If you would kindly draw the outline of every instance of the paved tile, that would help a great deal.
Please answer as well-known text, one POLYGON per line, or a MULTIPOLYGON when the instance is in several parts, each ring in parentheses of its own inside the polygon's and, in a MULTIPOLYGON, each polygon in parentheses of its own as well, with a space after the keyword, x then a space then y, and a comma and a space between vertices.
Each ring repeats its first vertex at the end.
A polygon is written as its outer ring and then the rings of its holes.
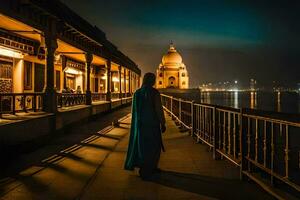
POLYGON ((181 200, 189 199, 193 200, 228 199, 273 199, 253 183, 243 182, 239 181, 239 169, 225 160, 213 160, 212 155, 208 147, 203 144, 196 144, 194 140, 186 133, 180 133, 177 127, 171 119, 167 116, 167 132, 163 135, 166 151, 161 154, 160 167, 163 171, 158 179, 151 181, 142 181, 139 177, 137 171, 130 172, 123 169, 124 162, 128 145, 130 120, 129 118, 123 121, 120 128, 115 128, 101 137, 95 133, 81 142, 45 160, 42 165, 34 165, 24 170, 11 180, 7 180, 6 188, 1 189, 7 191, 0 199, 97 199, 119 199, 128 200, 143 199, 156 200, 160 199, 165 200, 181 200))
MULTIPOLYGON (((88 180, 92 178, 95 173, 99 168, 104 160, 107 158, 108 154, 114 150, 114 148, 123 136, 127 135, 129 126, 123 124, 121 128, 115 128, 111 130, 103 137, 99 134, 95 134, 79 143, 48 158, 41 162, 40 166, 32 166, 20 172, 12 182, 7 184, 2 187, 2 194, 5 194, 0 199, 73 199, 77 197, 83 189, 88 180), (112 137, 120 137, 117 139, 112 137)), ((129 122, 130 119, 125 119, 125 122, 129 122)))
POLYGON ((164 140, 166 152, 161 154, 160 167, 163 171, 160 178, 152 182, 142 181, 139 177, 137 171, 131 172, 123 170, 124 161, 126 154, 128 135, 117 145, 114 152, 110 153, 100 169, 92 180, 85 189, 81 199, 87 200, 90 199, 148 199, 152 200, 161 199, 168 199, 172 200, 181 199, 249 199, 257 198, 272 199, 272 198, 255 185, 239 181, 239 169, 223 159, 218 161, 213 160, 212 155, 207 146, 195 143, 188 133, 180 133, 173 121, 168 116, 167 121, 167 131, 164 135, 164 140), (240 191, 250 192, 248 194, 240 191))

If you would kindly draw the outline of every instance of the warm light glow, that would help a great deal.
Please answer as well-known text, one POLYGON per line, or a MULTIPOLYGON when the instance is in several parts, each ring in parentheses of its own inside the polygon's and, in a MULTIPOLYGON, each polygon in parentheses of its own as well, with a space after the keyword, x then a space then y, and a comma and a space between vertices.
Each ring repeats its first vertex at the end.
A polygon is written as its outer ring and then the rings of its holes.
POLYGON ((24 57, 22 53, 17 52, 3 47, 1 45, 0 48, 0 55, 10 57, 22 59, 24 57))
POLYGON ((119 82, 119 79, 116 77, 112 77, 112 81, 115 82, 119 82))
POLYGON ((68 68, 70 67, 66 68, 65 72, 71 74, 77 75, 81 74, 81 72, 73 68, 68 68))
POLYGON ((102 76, 101 77, 102 80, 106 80, 107 79, 107 75, 106 74, 102 76))

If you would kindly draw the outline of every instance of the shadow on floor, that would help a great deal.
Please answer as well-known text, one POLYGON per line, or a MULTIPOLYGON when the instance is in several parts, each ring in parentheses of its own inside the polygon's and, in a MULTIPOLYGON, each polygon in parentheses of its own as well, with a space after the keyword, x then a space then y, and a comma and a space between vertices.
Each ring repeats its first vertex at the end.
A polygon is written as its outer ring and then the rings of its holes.
POLYGON ((252 183, 239 181, 240 180, 232 180, 213 177, 203 176, 196 174, 190 174, 178 172, 170 171, 162 171, 161 174, 154 179, 153 182, 169 187, 178 189, 206 196, 219 199, 241 199, 245 200, 247 199, 251 200, 256 199, 263 199, 265 200, 274 199, 274 198, 252 183))
MULTIPOLYGON (((93 138, 94 140, 105 136, 95 133, 110 125, 112 121, 117 120, 125 116, 129 113, 131 109, 130 107, 127 107, 101 115, 101 117, 83 124, 79 124, 68 129, 64 130, 64 132, 53 133, 52 138, 47 138, 41 143, 36 144, 34 143, 31 145, 32 149, 25 151, 19 150, 17 146, 13 152, 6 152, 5 149, 2 155, 0 151, 1 156, 0 175, 0 180, 10 177, 14 177, 22 171, 32 166, 36 166, 41 165, 41 161, 50 157, 54 155, 58 155, 64 150, 76 144, 83 146, 82 142, 93 135, 98 137, 93 138)), ((103 146, 103 149, 111 150, 111 148, 103 146)), ((102 146, 93 146, 96 148, 102 148, 102 146)), ((91 143, 93 140, 89 140, 91 143)), ((107 138, 110 136, 108 134, 107 138)), ((87 144, 85 146, 89 146, 87 144)), ((1 194, 1 187, 0 192, 1 194)))

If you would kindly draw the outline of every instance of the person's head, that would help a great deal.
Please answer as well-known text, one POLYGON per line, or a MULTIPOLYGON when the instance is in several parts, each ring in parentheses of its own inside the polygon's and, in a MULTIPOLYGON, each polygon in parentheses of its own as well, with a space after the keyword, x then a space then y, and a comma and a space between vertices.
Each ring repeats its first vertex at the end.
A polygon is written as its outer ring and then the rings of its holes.
POLYGON ((156 77, 154 73, 149 72, 145 74, 143 78, 143 86, 148 86, 153 87, 155 84, 156 77))

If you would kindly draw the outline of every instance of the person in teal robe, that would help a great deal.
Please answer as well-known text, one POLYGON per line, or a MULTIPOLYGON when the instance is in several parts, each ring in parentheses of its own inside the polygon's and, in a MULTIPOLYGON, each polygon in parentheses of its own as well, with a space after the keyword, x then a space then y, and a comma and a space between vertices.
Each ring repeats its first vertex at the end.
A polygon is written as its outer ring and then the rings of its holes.
POLYGON ((162 136, 161 134, 166 131, 165 123, 165 119, 161 102, 160 92, 153 87, 155 83, 155 75, 152 73, 147 73, 144 75, 142 87, 140 88, 134 93, 132 105, 132 113, 131 126, 128 149, 125 164, 125 170, 134 170, 135 167, 139 168, 139 173, 142 179, 146 179, 150 177, 154 174, 159 171, 158 166, 161 150, 163 149, 162 136))

